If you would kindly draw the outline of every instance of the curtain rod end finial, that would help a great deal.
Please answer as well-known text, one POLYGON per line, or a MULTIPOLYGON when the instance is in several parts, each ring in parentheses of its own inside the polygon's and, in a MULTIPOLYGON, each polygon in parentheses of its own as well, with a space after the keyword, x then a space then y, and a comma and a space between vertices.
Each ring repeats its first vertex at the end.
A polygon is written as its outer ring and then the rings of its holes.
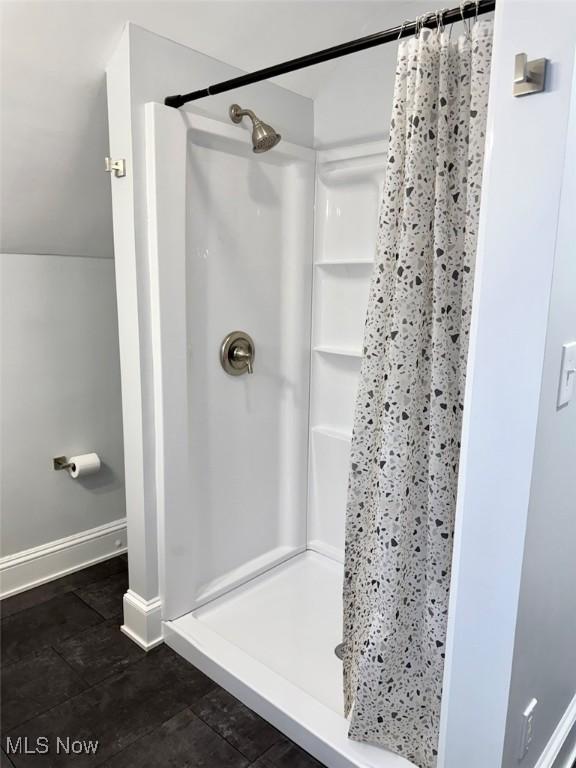
POLYGON ((174 96, 169 96, 165 98, 164 103, 167 106, 175 108, 179 108, 183 103, 181 95, 172 95, 174 96))

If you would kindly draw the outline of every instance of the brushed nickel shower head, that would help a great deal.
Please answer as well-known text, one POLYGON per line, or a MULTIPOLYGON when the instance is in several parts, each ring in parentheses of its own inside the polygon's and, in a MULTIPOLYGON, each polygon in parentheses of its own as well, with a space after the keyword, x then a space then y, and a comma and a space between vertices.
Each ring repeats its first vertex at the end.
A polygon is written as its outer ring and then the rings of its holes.
POLYGON ((259 119, 251 109, 242 109, 238 104, 232 104, 229 109, 229 116, 233 123, 240 123, 245 115, 251 119, 253 125, 252 138, 253 152, 258 153, 262 153, 268 151, 278 144, 281 139, 281 135, 273 128, 259 119))

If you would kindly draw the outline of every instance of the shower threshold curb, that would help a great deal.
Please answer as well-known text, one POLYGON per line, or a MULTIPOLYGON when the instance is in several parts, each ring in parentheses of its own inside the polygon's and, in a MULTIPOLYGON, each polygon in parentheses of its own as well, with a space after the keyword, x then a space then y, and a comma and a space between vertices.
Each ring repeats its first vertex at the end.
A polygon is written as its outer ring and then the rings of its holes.
POLYGON ((346 719, 233 644, 191 614, 163 623, 165 643, 234 696, 319 760, 332 768, 415 768, 411 762, 386 750, 347 739, 348 723, 346 719))

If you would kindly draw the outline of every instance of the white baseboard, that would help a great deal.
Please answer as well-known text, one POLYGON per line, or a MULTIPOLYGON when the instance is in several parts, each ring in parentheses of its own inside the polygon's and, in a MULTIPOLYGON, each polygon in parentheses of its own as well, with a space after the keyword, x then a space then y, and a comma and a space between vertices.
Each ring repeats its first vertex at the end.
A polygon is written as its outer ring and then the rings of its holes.
POLYGON ((142 648, 147 651, 163 642, 163 636, 161 620, 161 602, 159 597, 149 600, 144 599, 129 589, 124 596, 123 600, 124 610, 124 623, 121 627, 121 631, 142 648))
POLYGON ((5 598, 53 580, 127 551, 126 519, 124 518, 89 530, 8 556, 0 558, 0 598, 5 598))
POLYGON ((534 768, 552 768, 556 759, 560 752, 564 743, 576 722, 576 695, 575 695, 557 726, 551 738, 536 764, 534 768))

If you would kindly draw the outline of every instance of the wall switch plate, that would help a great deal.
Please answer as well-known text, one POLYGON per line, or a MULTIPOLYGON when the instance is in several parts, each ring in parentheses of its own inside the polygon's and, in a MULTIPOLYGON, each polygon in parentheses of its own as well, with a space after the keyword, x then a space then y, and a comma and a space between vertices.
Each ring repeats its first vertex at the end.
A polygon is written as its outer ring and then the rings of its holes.
POLYGON ((522 760, 528 751, 531 742, 533 737, 534 725, 534 717, 537 701, 534 697, 522 713, 522 722, 520 743, 518 759, 522 760))
POLYGON ((576 386, 576 342, 572 342, 563 345, 560 378, 557 406, 560 408, 568 403, 572 398, 574 394, 576 386))

